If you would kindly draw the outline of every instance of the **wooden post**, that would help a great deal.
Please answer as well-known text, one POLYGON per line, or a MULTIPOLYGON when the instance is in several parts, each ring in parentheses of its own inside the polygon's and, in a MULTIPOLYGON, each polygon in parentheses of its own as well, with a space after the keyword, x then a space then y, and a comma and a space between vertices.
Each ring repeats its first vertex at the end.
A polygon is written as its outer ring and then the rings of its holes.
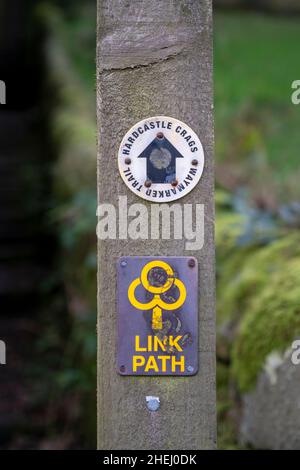
POLYGON ((141 203, 150 209, 150 203, 140 199, 129 190, 119 175, 117 159, 119 146, 124 135, 137 122, 145 118, 158 115, 172 116, 188 124, 199 136, 204 149, 205 165, 202 177, 195 189, 176 203, 183 204, 205 204, 205 241, 202 250, 186 251, 186 240, 142 240, 120 239, 99 241, 98 308, 98 448, 103 449, 213 449, 216 445, 215 340, 214 198, 213 139, 212 46, 212 9, 210 0, 142 0, 129 2, 124 0, 98 0, 97 94, 98 98, 98 184, 99 204, 109 203, 118 208, 119 196, 127 196, 128 204, 141 203), (119 257, 125 256, 196 256, 199 266, 199 373, 191 377, 121 377, 116 370, 117 330, 117 306, 116 263, 119 257), (162 404, 157 412, 149 411, 146 405, 146 396, 158 396, 162 404))

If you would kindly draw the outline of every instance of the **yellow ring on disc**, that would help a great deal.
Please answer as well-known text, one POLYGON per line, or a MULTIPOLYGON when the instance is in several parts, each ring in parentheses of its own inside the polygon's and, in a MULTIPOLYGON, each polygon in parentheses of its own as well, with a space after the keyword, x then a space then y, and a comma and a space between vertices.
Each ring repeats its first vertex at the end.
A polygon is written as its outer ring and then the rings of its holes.
POLYGON ((138 301, 135 297, 135 290, 141 283, 140 278, 136 278, 130 285, 128 289, 128 297, 131 304, 135 307, 140 310, 148 310, 157 306, 157 300, 155 297, 148 303, 142 303, 138 301))
POLYGON ((145 289, 154 294, 160 294, 165 292, 170 289, 174 282, 174 273, 172 269, 168 264, 164 262, 159 260, 155 260, 150 262, 146 264, 142 270, 141 275, 141 282, 145 289), (157 287, 151 285, 148 279, 148 275, 151 269, 156 267, 162 268, 167 274, 168 276, 167 282, 163 286, 157 287))
POLYGON ((184 284, 181 280, 177 279, 174 280, 174 285, 176 285, 179 291, 179 297, 177 301, 171 304, 164 302, 161 298, 157 299, 157 305, 165 310, 175 310, 181 307, 184 303, 186 299, 186 289, 184 284))

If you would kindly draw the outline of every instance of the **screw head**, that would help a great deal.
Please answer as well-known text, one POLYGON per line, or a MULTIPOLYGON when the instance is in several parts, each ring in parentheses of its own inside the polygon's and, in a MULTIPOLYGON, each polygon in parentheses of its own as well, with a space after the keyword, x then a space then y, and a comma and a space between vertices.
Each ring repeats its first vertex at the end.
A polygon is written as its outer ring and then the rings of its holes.
POLYGON ((172 186, 175 187, 178 185, 178 181, 177 180, 173 180, 171 183, 172 186))
POLYGON ((127 261, 123 260, 121 262, 121 266, 124 267, 128 266, 127 265, 127 261))
POLYGON ((147 186, 147 188, 151 187, 152 183, 152 181, 150 180, 146 180, 144 184, 146 188, 147 186))
POLYGON ((125 164, 130 165, 131 163, 131 159, 127 157, 125 160, 125 164))
POLYGON ((160 408, 160 401, 159 397, 148 396, 147 398, 146 396, 146 401, 148 410, 151 411, 155 412, 156 411, 160 408))
POLYGON ((190 372, 190 373, 194 371, 194 367, 190 365, 187 367, 188 372, 190 372))
POLYGON ((124 365, 121 365, 120 368, 120 372, 123 373, 125 372, 126 368, 124 365))
POLYGON ((158 140, 159 139, 163 139, 164 137, 164 136, 163 132, 158 132, 157 135, 158 140))
POLYGON ((192 268, 195 267, 196 264, 194 259, 192 257, 190 260, 189 258, 188 265, 188 266, 192 268))
POLYGON ((192 165, 197 166, 198 164, 198 160, 197 159, 193 159, 192 161, 192 165))

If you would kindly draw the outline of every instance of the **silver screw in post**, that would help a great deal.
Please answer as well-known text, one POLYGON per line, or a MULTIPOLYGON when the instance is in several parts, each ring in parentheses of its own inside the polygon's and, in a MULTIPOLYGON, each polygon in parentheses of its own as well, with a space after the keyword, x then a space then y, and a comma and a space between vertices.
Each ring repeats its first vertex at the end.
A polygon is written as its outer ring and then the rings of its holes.
POLYGON ((147 407, 149 411, 153 411, 153 412, 157 411, 160 407, 160 401, 159 397, 149 396, 147 396, 146 399, 147 407))

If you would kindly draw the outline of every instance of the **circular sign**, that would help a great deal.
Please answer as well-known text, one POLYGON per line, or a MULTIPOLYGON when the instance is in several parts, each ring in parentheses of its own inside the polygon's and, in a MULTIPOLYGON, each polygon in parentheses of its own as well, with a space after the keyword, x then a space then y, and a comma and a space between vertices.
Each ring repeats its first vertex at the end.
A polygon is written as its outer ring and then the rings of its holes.
POLYGON ((124 137, 120 146, 118 158, 119 170, 122 178, 131 191, 143 199, 154 202, 168 202, 181 198, 191 191, 199 181, 204 167, 204 154, 202 144, 193 130, 181 121, 170 117, 162 116, 157 116, 142 120, 132 127, 124 137))

